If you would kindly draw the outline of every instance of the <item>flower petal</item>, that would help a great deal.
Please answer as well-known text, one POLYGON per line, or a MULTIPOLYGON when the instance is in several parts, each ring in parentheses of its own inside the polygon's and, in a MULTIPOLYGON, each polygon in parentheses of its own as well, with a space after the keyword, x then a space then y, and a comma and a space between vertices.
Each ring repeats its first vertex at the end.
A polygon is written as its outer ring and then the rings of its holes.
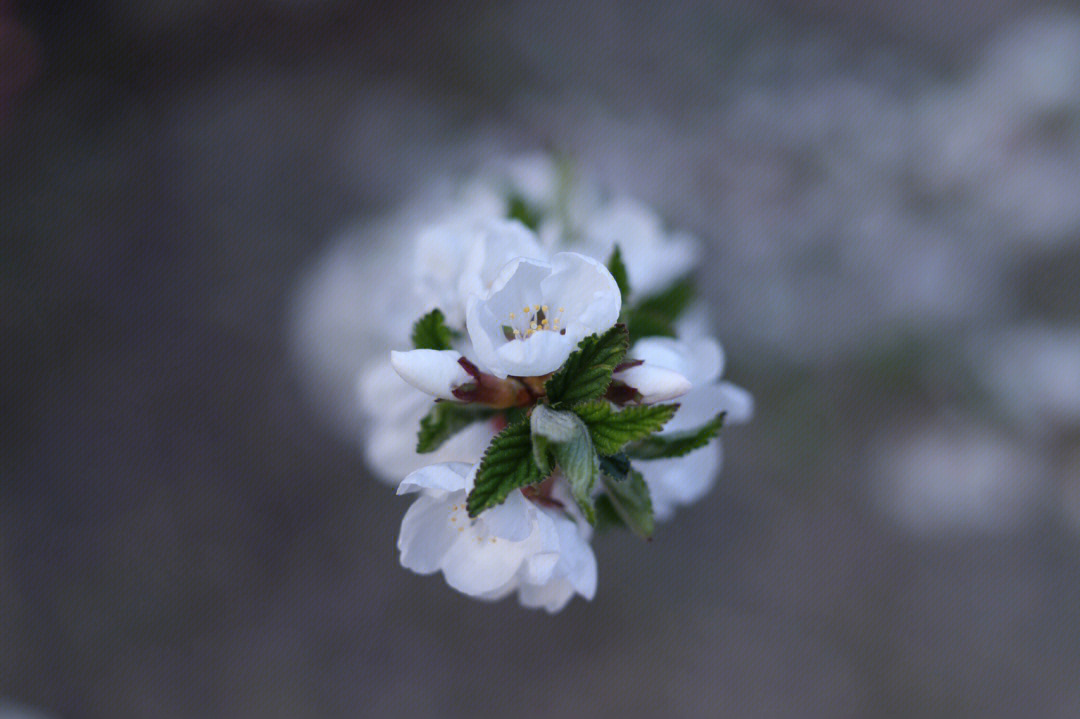
POLYGON ((533 523, 532 516, 535 512, 533 505, 518 491, 512 491, 503 503, 487 510, 479 515, 478 520, 484 524, 484 536, 493 536, 512 541, 524 541, 533 531, 533 523))
POLYGON ((462 491, 466 489, 468 477, 473 469, 473 465, 460 462, 447 462, 423 467, 413 472, 403 479, 397 489, 397 495, 423 490, 440 490, 446 492, 462 491))
POLYGON ((527 546, 525 542, 516 542, 495 537, 478 536, 466 529, 461 538, 450 547, 443 558, 442 569, 447 582, 453 588, 470 595, 481 595, 500 588, 513 578, 525 559, 527 546))
POLYGON ((454 503, 463 504, 466 496, 463 492, 441 497, 422 495, 408 509, 403 519, 397 545, 400 552, 400 561, 404 567, 421 574, 429 574, 439 569, 448 550, 458 539, 458 533, 450 519, 455 514, 451 509, 454 503))
POLYGON ((677 506, 693 503, 702 498, 713 486, 722 463, 722 449, 719 441, 715 441, 680 458, 639 461, 634 464, 648 485, 656 520, 665 521, 672 517, 677 506))

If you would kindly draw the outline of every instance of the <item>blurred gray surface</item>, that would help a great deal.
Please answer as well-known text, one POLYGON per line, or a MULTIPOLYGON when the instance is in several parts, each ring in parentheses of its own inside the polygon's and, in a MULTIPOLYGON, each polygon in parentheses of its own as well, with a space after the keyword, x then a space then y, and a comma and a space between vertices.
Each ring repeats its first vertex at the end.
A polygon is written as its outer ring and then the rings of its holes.
POLYGON ((58 717, 619 716, 845 717, 1076 716, 1080 709, 1080 406, 1074 345, 1080 322, 1080 165, 1080 18, 1074 5, 1045 16, 1031 3, 686 3, 664 10, 613 3, 405 5, 324 2, 63 4, 17 9, 43 57, 34 83, 17 95, 0 127, 0 319, 4 421, 0 473, 0 695, 58 717), (709 244, 701 281, 715 308, 732 379, 756 394, 756 421, 725 436, 726 465, 716 490, 645 543, 620 535, 598 537, 599 593, 554 617, 470 599, 398 567, 394 541, 406 503, 366 475, 361 456, 304 390, 286 345, 295 282, 341 228, 407 201, 433 178, 468 170, 495 154, 543 147, 568 151, 601 180, 651 203, 709 244))

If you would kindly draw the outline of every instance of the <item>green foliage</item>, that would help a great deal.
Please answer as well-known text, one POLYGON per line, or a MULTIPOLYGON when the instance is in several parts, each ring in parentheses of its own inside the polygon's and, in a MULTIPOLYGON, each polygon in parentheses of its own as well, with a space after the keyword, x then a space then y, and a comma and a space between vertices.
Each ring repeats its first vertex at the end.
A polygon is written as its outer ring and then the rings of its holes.
POLYGON ((623 480, 631 470, 630 458, 622 452, 614 455, 602 456, 599 460, 599 467, 601 472, 607 476, 617 481, 623 480))
POLYGON ((421 419, 416 450, 419 453, 427 453, 435 451, 452 436, 474 422, 485 420, 493 416, 494 411, 448 402, 436 402, 430 411, 421 419))
POLYGON ((626 448, 626 452, 630 457, 640 459, 651 459, 679 457, 706 445, 718 435, 723 424, 725 413, 721 412, 714 419, 697 429, 692 431, 668 436, 655 435, 632 444, 626 448))
POLYGON ((625 312, 625 321, 630 334, 635 339, 647 336, 676 336, 674 324, 691 303, 697 293, 691 278, 687 277, 675 282, 663 291, 645 298, 625 312))
POLYGON ((625 306, 631 291, 627 269, 622 258, 620 247, 616 244, 607 263, 607 267, 614 278, 619 288, 623 305, 625 306))
POLYGON ((654 514, 648 487, 640 473, 632 469, 629 459, 623 454, 600 458, 601 482, 604 492, 596 501, 597 526, 604 528, 619 526, 628 528, 643 539, 650 539, 654 530, 654 514))
POLYGON ((542 472, 546 466, 550 472, 549 453, 561 469, 569 484, 572 495, 588 521, 595 525, 596 517, 591 494, 599 475, 598 459, 588 429, 579 417, 572 412, 553 410, 544 405, 538 405, 533 412, 531 418, 534 457, 542 472))
POLYGON ((508 218, 518 220, 527 227, 534 231, 538 229, 540 222, 540 212, 532 206, 520 195, 514 194, 508 200, 508 207, 507 214, 508 218))
POLYGON ((467 498, 466 506, 470 517, 474 517, 486 509, 502 503, 511 491, 540 481, 544 478, 534 459, 530 426, 529 422, 521 422, 508 426, 491 441, 481 461, 473 488, 467 498))
POLYGON ((620 323, 602 334, 595 334, 583 339, 561 368, 546 381, 545 389, 549 402, 556 406, 571 406, 603 396, 611 381, 612 372, 623 358, 628 348, 629 340, 626 328, 620 323))
POLYGON ((444 314, 438 309, 433 309, 414 323, 412 334, 412 341, 415 349, 446 350, 452 349, 453 332, 445 324, 444 314))
POLYGON ((678 404, 635 406, 628 407, 620 411, 615 411, 609 403, 601 400, 592 402, 574 407, 574 411, 587 425, 599 455, 612 455, 620 451, 626 444, 644 439, 662 428, 679 408, 678 404))
POLYGON ((596 522, 595 527, 598 532, 605 532, 612 529, 625 529, 627 526, 614 507, 613 503, 607 495, 602 494, 596 498, 595 503, 596 522))
POLYGON ((607 499, 615 513, 627 527, 640 537, 650 539, 654 531, 654 513, 648 488, 641 474, 636 471, 630 471, 621 481, 604 474, 602 480, 607 499))

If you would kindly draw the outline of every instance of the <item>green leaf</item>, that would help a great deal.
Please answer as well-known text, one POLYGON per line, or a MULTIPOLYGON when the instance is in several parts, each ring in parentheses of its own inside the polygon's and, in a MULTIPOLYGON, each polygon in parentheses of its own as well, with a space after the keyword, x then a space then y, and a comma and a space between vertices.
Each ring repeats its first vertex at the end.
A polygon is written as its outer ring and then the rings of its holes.
POLYGON ((667 436, 661 435, 655 435, 630 445, 625 450, 630 457, 641 459, 651 459, 679 457, 706 445, 718 435, 724 421, 725 413, 721 412, 712 420, 696 430, 667 436))
POLYGON ((550 377, 545 384, 545 390, 549 401, 554 405, 570 406, 600 397, 606 392, 611 380, 612 373, 627 351, 629 340, 626 328, 618 323, 603 334, 595 334, 583 339, 561 368, 550 377))
POLYGON ((599 467, 601 472, 614 480, 619 481, 624 480, 631 470, 631 466, 629 457, 623 453, 620 453, 612 455, 599 457, 599 467))
POLYGON ((645 539, 650 539, 654 531, 654 514, 649 490, 641 474, 636 471, 630 471, 622 481, 616 481, 606 475, 602 475, 602 481, 606 497, 615 513, 635 534, 645 539))
POLYGON ((420 421, 416 451, 421 454, 435 451, 452 436, 474 422, 486 420, 495 415, 493 411, 476 408, 470 405, 461 405, 450 402, 436 402, 430 411, 420 421))
POLYGON ((620 247, 616 244, 607 263, 607 267, 614 278, 619 288, 623 305, 625 306, 631 291, 627 269, 622 258, 620 247))
POLYGON ((599 532, 605 532, 609 530, 619 528, 620 530, 628 527, 616 510, 612 501, 607 495, 602 494, 597 497, 595 502, 596 522, 595 528, 599 532))
POLYGON ((515 194, 508 199, 508 205, 507 214, 508 218, 518 220, 527 227, 534 231, 538 229, 540 222, 540 212, 529 204, 521 195, 515 194))
POLYGON ((610 404, 604 401, 596 401, 574 407, 575 411, 588 427, 599 455, 612 455, 618 452, 628 443, 644 439, 662 428, 671 418, 679 408, 678 404, 636 406, 628 407, 620 411, 613 410, 610 404))
POLYGON ((433 309, 414 323, 412 334, 412 341, 415 349, 448 350, 452 349, 453 332, 445 324, 444 314, 438 309, 433 309))
POLYGON ((625 313, 626 323, 631 336, 635 339, 646 336, 675 336, 674 324, 691 303, 696 295, 696 289, 691 279, 687 277, 676 281, 663 291, 645 298, 625 313))
POLYGON ((507 427, 491 441, 481 461, 472 491, 468 495, 466 505, 469 516, 474 517, 484 510, 502 503, 510 492, 516 489, 540 482, 544 478, 534 460, 529 422, 521 422, 507 427))
POLYGON ((539 445, 539 453, 544 455, 544 462, 548 452, 552 455, 568 481, 573 497, 589 522, 595 524, 596 518, 592 495, 599 473, 598 459, 588 429, 582 420, 572 412, 554 410, 541 404, 534 409, 530 420, 535 454, 539 445))

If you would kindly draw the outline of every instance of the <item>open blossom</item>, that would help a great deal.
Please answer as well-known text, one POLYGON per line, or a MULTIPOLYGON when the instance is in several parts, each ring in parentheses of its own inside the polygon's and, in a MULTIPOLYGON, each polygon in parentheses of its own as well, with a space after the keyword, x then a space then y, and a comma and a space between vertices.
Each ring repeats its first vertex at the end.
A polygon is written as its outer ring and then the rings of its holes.
POLYGON ((450 587, 480 599, 496 600, 518 591, 521 604, 557 612, 577 593, 591 600, 596 590, 596 560, 588 541, 588 526, 570 519, 562 510, 539 506, 514 490, 503 503, 470 519, 465 508, 467 493, 471 489, 477 466, 461 463, 445 463, 423 467, 403 479, 397 493, 420 492, 420 496, 406 512, 398 541, 402 565, 422 575, 441 571, 450 587))
MULTIPOLYGON (((753 416, 753 398, 743 389, 729 382, 719 380, 724 366, 724 354, 718 342, 708 337, 690 341, 663 337, 648 337, 636 342, 627 355, 650 365, 667 368, 677 372, 690 382, 691 387, 679 400, 680 408, 660 432, 661 436, 691 431, 708 422, 720 412, 725 412, 725 423, 744 423, 753 416)), ((656 518, 662 520, 669 519, 677 506, 693 503, 705 495, 713 485, 722 463, 722 447, 717 440, 680 458, 639 461, 637 466, 649 487, 656 518)))
POLYGON ((540 376, 554 371, 561 366, 584 337, 607 330, 617 321, 621 308, 621 298, 618 286, 608 269, 595 259, 576 253, 556 253, 549 262, 519 257, 503 267, 487 292, 471 296, 468 306, 466 324, 476 358, 493 376, 540 376))

